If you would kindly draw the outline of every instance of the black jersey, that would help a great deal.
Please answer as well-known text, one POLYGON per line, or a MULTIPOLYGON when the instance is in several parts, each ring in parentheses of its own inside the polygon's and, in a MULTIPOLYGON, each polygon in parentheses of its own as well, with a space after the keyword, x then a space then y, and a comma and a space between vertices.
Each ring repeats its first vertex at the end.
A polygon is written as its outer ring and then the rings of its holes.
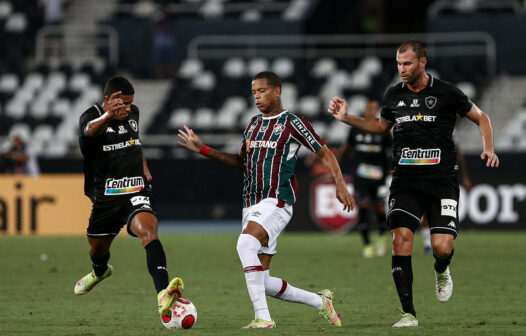
POLYGON ((143 155, 138 131, 139 111, 135 105, 131 105, 131 110, 126 120, 109 120, 106 129, 100 136, 90 137, 85 135, 86 128, 89 122, 101 116, 104 112, 102 108, 96 104, 84 112, 81 116, 79 122, 80 135, 79 140, 81 151, 84 157, 85 193, 90 199, 103 199, 109 201, 120 201, 122 195, 128 195, 140 192, 148 183, 143 170, 143 155))
POLYGON ((456 175, 458 171, 458 166, 456 162, 456 148, 452 137, 457 115, 463 117, 472 109, 472 103, 463 92, 453 85, 430 76, 427 86, 419 92, 412 92, 405 84, 400 83, 388 89, 382 102, 381 118, 394 125, 393 132, 394 141, 393 146, 393 178, 432 178, 456 175))
POLYGON ((382 134, 373 134, 354 127, 352 127, 347 141, 353 149, 352 161, 353 163, 353 176, 365 179, 374 180, 384 180, 390 168, 391 162, 392 139, 390 133, 382 134))

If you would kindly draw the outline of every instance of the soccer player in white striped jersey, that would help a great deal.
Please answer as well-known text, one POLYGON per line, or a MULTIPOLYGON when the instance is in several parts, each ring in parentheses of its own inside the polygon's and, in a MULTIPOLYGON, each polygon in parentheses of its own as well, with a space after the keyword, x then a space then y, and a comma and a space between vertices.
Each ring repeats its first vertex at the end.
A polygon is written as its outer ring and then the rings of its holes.
POLYGON ((265 71, 254 76, 252 83, 252 94, 256 105, 261 113, 253 117, 245 129, 240 154, 228 154, 204 145, 196 134, 186 126, 178 132, 181 139, 178 143, 189 150, 199 153, 211 159, 244 171, 242 230, 237 243, 237 249, 244 271, 248 291, 255 310, 255 319, 243 328, 274 328, 275 324, 270 315, 265 294, 285 301, 301 303, 315 307, 332 325, 341 326, 341 321, 333 306, 333 293, 327 289, 313 293, 294 287, 284 280, 270 276, 269 269, 272 257, 276 252, 277 238, 288 223, 292 215, 292 204, 296 201, 297 184, 294 174, 299 147, 303 145, 318 155, 329 170, 336 183, 336 197, 343 205, 344 210, 351 211, 355 205, 354 199, 348 191, 336 159, 313 129, 309 122, 302 117, 287 111, 283 108, 281 100, 281 80, 275 73, 265 71))

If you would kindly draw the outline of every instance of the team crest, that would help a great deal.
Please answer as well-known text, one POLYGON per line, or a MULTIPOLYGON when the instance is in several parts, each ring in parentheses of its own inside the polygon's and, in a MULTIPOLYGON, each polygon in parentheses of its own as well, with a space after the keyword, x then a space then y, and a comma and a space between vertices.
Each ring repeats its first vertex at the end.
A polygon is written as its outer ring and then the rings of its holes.
POLYGON ((430 96, 425 98, 425 103, 428 108, 431 109, 435 106, 437 102, 437 98, 433 97, 434 96, 430 96))
POLYGON ((283 131, 285 128, 285 126, 281 124, 276 124, 273 129, 273 133, 277 135, 280 135, 283 131))
POLYGON ((137 132, 137 122, 135 120, 131 119, 130 118, 129 123, 132 129, 136 132, 137 132))

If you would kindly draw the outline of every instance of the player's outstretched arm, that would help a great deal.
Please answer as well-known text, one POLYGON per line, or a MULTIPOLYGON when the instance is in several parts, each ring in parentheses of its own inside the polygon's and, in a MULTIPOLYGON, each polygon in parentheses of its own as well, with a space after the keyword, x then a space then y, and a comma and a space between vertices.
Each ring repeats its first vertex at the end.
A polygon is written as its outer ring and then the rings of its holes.
POLYGON ((121 90, 112 94, 108 100, 108 104, 104 105, 105 112, 103 115, 89 122, 84 132, 88 136, 97 136, 102 134, 106 129, 107 124, 110 120, 114 118, 116 114, 121 113, 125 113, 122 108, 125 106, 122 100, 118 97, 121 93, 121 90))
POLYGON ((379 118, 369 119, 348 114, 347 112, 348 108, 347 102, 345 100, 338 97, 334 97, 329 104, 328 112, 332 114, 334 118, 345 123, 350 125, 372 133, 385 133, 390 129, 391 125, 384 120, 379 118))
POLYGON ((231 154, 220 151, 209 147, 203 144, 199 137, 193 130, 189 128, 185 125, 183 130, 179 129, 179 137, 184 142, 178 141, 178 144, 186 148, 191 151, 202 154, 213 160, 224 164, 241 170, 245 168, 244 163, 243 157, 239 154, 231 154))
POLYGON ((340 167, 333 153, 324 145, 316 154, 318 155, 324 164, 329 170, 335 181, 336 185, 336 194, 337 198, 344 206, 344 211, 348 211, 353 210, 355 205, 355 201, 353 197, 347 189, 346 184, 343 178, 340 167))
POLYGON ((489 117, 479 108, 474 104, 472 108, 465 116, 479 126, 479 131, 483 141, 483 151, 480 156, 483 161, 487 159, 486 166, 489 167, 498 167, 499 163, 499 159, 497 155, 494 151, 493 134, 493 129, 489 117))

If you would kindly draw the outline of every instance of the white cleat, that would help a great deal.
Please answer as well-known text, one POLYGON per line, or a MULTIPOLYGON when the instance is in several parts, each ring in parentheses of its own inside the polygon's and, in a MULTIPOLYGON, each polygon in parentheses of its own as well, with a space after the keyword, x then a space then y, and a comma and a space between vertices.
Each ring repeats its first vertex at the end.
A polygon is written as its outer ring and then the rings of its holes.
POLYGON ((402 318, 396 323, 391 327, 414 327, 418 326, 418 321, 416 318, 416 317, 409 313, 403 313, 402 316, 402 318))
POLYGON ((441 302, 447 302, 451 296, 453 291, 453 282, 449 271, 449 267, 442 273, 437 273, 435 270, 436 286, 436 293, 437 299, 441 302))

